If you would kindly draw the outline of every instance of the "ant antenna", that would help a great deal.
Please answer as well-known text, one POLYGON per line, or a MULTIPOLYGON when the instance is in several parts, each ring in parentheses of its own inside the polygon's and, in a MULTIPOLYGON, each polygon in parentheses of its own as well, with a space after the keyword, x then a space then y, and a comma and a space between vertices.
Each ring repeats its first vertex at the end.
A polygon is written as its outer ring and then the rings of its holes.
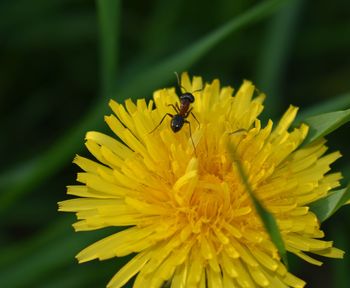
POLYGON ((178 73, 175 71, 174 73, 176 76, 178 84, 178 86, 184 90, 186 92, 188 91, 181 85, 178 73))
POLYGON ((196 90, 190 93, 192 93, 192 94, 203 90, 203 86, 202 88, 196 90))
MULTIPOLYGON (((175 71, 174 74, 175 74, 177 78, 178 86, 184 90, 185 92, 189 92, 181 85, 178 73, 175 71)), ((203 90, 203 87, 201 88, 191 92, 191 94, 198 92, 203 90)))

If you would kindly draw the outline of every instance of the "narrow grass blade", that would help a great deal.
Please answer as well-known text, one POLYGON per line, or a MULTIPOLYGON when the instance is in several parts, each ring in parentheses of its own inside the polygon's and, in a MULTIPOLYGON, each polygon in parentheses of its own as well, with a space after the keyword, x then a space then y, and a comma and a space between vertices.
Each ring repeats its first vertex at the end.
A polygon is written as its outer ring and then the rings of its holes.
POLYGON ((232 33, 237 31, 242 28, 252 24, 268 16, 282 6, 287 1, 283 0, 269 0, 255 6, 240 16, 233 19, 197 41, 193 43, 178 53, 164 60, 160 63, 136 75, 130 75, 123 82, 129 83, 118 92, 119 93, 129 98, 139 97, 139 91, 150 91, 158 86, 155 84, 164 83, 174 78, 173 73, 175 71, 184 71, 206 55, 210 50, 232 33))
POLYGON ((236 152, 235 147, 229 145, 229 152, 230 150, 232 160, 235 162, 241 178, 252 201, 254 205, 256 210, 260 217, 264 225, 264 226, 272 241, 278 250, 281 256, 284 263, 288 269, 288 261, 286 249, 284 245, 284 242, 279 229, 276 221, 273 215, 267 211, 267 210, 260 202, 255 195, 249 182, 247 176, 241 163, 238 159, 236 152))
POLYGON ((264 113, 272 118, 276 117, 281 111, 283 104, 283 98, 281 97, 280 88, 284 78, 286 67, 290 53, 290 48, 295 36, 300 13, 305 3, 301 0, 295 0, 288 3, 277 12, 269 21, 264 39, 260 57, 258 61, 256 76, 257 87, 266 93, 268 96, 265 103, 264 113))
POLYGON ((111 98, 116 89, 118 64, 119 47, 120 15, 121 4, 119 0, 97 0, 98 16, 100 32, 100 61, 101 93, 104 97, 111 98))

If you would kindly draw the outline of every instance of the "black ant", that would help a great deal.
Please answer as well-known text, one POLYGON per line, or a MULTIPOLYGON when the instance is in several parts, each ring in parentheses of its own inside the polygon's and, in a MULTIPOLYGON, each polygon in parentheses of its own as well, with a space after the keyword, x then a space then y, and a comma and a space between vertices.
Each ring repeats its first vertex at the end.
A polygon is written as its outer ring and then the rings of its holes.
MULTIPOLYGON (((190 137, 195 150, 195 146, 192 137, 191 128, 191 124, 186 118, 191 114, 200 126, 199 122, 191 110, 194 108, 189 106, 196 100, 192 93, 202 90, 202 89, 195 91, 191 93, 190 92, 180 93, 179 99, 180 101, 180 107, 178 103, 172 104, 167 104, 174 109, 176 113, 175 115, 168 113, 165 114, 158 125, 150 132, 150 134, 154 132, 162 123, 167 116, 172 117, 170 124, 172 131, 175 133, 181 130, 185 123, 189 125, 190 137)), ((178 86, 184 90, 186 90, 181 86, 178 74, 175 72, 176 78, 177 76, 178 86)))

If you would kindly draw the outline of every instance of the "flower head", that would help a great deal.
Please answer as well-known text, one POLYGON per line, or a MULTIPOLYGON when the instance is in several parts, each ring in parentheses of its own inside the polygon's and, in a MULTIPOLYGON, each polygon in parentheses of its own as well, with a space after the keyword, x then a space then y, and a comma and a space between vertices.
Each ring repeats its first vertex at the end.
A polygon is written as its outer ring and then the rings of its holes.
POLYGON ((341 258, 342 252, 332 246, 332 242, 321 240, 324 236, 317 218, 309 209, 308 204, 325 196, 333 188, 339 185, 340 173, 330 173, 330 164, 340 157, 339 152, 325 154, 327 149, 324 139, 298 149, 308 133, 308 127, 304 125, 289 131, 290 126, 297 113, 297 108, 291 105, 274 128, 271 119, 264 128, 258 118, 263 109, 263 93, 254 98, 255 87, 246 80, 234 95, 231 87, 221 87, 218 79, 204 86, 200 77, 190 78, 185 72, 181 78, 182 88, 195 96, 192 113, 183 114, 184 126, 175 134, 170 127, 172 115, 180 114, 176 105, 179 100, 174 88, 154 92, 154 100, 147 104, 143 98, 135 103, 128 99, 124 106, 113 101, 109 103, 115 115, 106 116, 105 121, 120 140, 98 132, 87 132, 86 145, 97 161, 77 156, 73 161, 85 171, 78 174, 77 180, 81 185, 68 186, 68 194, 80 197, 59 203, 61 211, 76 212, 79 221, 73 225, 76 231, 99 229, 110 226, 126 226, 125 230, 114 234, 86 248, 77 255, 79 262, 125 256, 132 253, 137 253, 109 282, 108 287, 121 287, 136 275, 134 287, 161 287, 164 282, 170 282, 172 287, 303 287, 305 282, 288 272, 254 208, 237 168, 236 161, 240 161, 255 195, 275 217, 287 250, 312 264, 321 265, 319 261, 311 258, 310 253, 330 257, 341 258), (235 147, 236 160, 232 159, 228 145, 235 147))

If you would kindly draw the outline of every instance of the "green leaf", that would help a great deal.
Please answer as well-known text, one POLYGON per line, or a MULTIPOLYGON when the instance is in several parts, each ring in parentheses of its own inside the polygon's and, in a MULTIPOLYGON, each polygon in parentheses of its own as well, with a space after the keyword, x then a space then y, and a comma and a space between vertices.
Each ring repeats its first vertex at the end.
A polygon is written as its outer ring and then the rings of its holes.
MULTIPOLYGON (((287 1, 283 0, 271 0, 265 1, 232 20, 183 50, 154 66, 135 75, 126 76, 118 82, 112 83, 115 69, 106 65, 111 76, 107 76, 109 80, 104 80, 103 89, 107 94, 113 85, 121 84, 112 94, 119 97, 115 97, 120 102, 127 98, 144 96, 150 91, 173 77, 173 71, 181 71, 187 69, 206 54, 211 49, 230 34, 269 15, 287 1)), ((7 169, 5 174, 0 175, 0 187, 3 191, 0 197, 0 213, 4 211, 19 198, 50 177, 55 173, 73 157, 75 152, 80 148, 85 130, 96 129, 98 123, 102 124, 102 119, 107 107, 106 99, 102 96, 99 100, 81 121, 74 126, 51 147, 41 153, 36 157, 11 169, 7 169)), ((103 53, 111 53, 108 47, 115 45, 106 41, 106 51, 103 53)), ((104 18, 109 13, 105 11, 104 18)), ((112 60, 118 58, 110 56, 112 60)), ((107 31, 104 35, 108 35, 107 31)))
POLYGON ((304 145, 312 142, 324 137, 346 123, 350 120, 350 109, 347 110, 331 112, 307 118, 302 122, 305 122, 310 128, 308 135, 306 139, 303 144, 304 145))
POLYGON ((303 119, 305 119, 309 117, 317 115, 334 111, 348 109, 350 106, 350 92, 335 96, 330 99, 331 100, 324 101, 309 108, 301 110, 298 114, 295 123, 299 123, 303 121, 303 119))
POLYGON ((278 250, 281 256, 284 263, 288 269, 288 261, 286 249, 284 245, 284 242, 276 221, 273 215, 263 206, 255 195, 252 189, 245 172, 243 167, 236 154, 235 146, 229 145, 229 149, 231 156, 232 160, 236 163, 237 168, 243 182, 250 197, 251 198, 256 210, 262 221, 266 230, 270 237, 272 241, 278 250))
POLYGON ((348 201, 350 200, 350 186, 347 186, 349 187, 343 189, 332 191, 330 194, 323 198, 311 204, 310 207, 311 211, 315 213, 320 222, 322 222, 329 218, 331 216, 341 207, 348 201))

